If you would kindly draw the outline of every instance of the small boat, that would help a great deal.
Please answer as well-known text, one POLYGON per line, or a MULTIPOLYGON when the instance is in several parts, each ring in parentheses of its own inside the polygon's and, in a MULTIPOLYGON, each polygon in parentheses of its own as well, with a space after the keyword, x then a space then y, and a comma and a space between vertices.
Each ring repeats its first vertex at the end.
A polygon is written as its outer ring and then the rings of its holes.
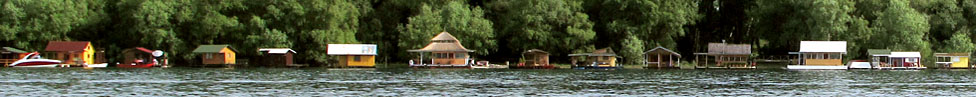
POLYGON ((504 69, 510 67, 507 65, 489 64, 489 62, 488 61, 480 61, 476 62, 476 64, 471 66, 471 68, 476 69, 504 69))
POLYGON ((101 63, 99 64, 89 64, 85 65, 85 67, 90 68, 103 68, 107 67, 108 64, 106 63, 101 63))
POLYGON ((864 60, 854 60, 850 62, 849 62, 848 66, 850 66, 847 68, 852 69, 872 69, 873 65, 872 67, 871 63, 864 60))
POLYGON ((30 53, 24 57, 19 60, 14 62, 10 65, 8 66, 13 67, 55 67, 59 66, 62 61, 58 60, 45 59, 41 58, 41 56, 36 52, 32 52, 34 53, 30 53))
POLYGON ((149 68, 153 67, 158 63, 157 61, 149 62, 143 62, 143 60, 135 60, 135 62, 127 64, 117 64, 117 67, 124 68, 149 68))

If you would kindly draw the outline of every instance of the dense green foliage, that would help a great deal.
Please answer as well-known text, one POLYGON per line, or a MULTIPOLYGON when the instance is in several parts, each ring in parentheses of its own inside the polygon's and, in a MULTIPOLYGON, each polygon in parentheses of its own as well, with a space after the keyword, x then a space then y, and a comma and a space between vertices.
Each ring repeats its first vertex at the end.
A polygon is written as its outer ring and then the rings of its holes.
POLYGON ((520 52, 538 48, 552 53, 552 62, 561 63, 566 61, 566 54, 589 52, 596 49, 610 47, 623 57, 623 63, 633 64, 641 61, 642 52, 658 46, 668 48, 687 56, 694 52, 704 51, 708 42, 748 43, 753 45, 756 56, 779 56, 798 49, 799 41, 816 40, 849 41, 849 59, 865 59, 866 49, 891 49, 897 51, 922 51, 927 59, 922 61, 930 62, 933 52, 973 52, 976 35, 976 0, 706 0, 257 0, 0 0, 0 45, 40 52, 48 41, 92 41, 97 48, 104 49, 107 54, 117 54, 124 48, 141 47, 165 50, 171 53, 177 63, 195 63, 197 56, 188 52, 200 44, 229 44, 239 50, 241 58, 252 58, 258 55, 257 48, 292 48, 298 51, 297 63, 320 65, 331 63, 335 59, 325 54, 327 44, 363 43, 379 45, 379 62, 401 63, 418 56, 405 51, 424 47, 432 36, 440 32, 449 32, 458 38, 467 48, 475 50, 475 58, 495 61, 517 61, 520 52))

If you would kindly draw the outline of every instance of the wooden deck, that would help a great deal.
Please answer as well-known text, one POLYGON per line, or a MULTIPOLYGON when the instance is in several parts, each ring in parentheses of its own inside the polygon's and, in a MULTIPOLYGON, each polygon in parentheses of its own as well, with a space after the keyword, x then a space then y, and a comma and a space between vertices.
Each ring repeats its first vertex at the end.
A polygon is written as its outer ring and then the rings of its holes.
POLYGON ((471 66, 472 65, 456 64, 411 64, 410 67, 415 68, 470 68, 471 66))
POLYGON ((0 64, 3 64, 4 67, 9 67, 9 65, 18 60, 20 59, 0 59, 0 64))
POLYGON ((874 69, 883 70, 917 70, 928 69, 925 67, 874 67, 874 69))

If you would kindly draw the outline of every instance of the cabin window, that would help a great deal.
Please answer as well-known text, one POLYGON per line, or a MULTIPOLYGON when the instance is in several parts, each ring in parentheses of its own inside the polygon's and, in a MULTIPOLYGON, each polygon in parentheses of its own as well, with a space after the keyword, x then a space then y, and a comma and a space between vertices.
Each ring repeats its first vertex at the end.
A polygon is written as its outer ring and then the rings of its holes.
POLYGON ((610 56, 605 56, 604 55, 603 60, 610 60, 610 56))
POLYGON ((916 62, 919 60, 916 58, 906 58, 906 60, 905 58, 906 62, 916 62))
POLYGON ((436 59, 437 58, 450 58, 448 53, 434 53, 436 59))
POLYGON ((829 57, 829 59, 840 59, 841 55, 839 54, 830 54, 829 57))
POLYGON ((462 53, 457 53, 459 54, 455 54, 454 57, 458 59, 462 59, 465 58, 466 54, 462 53))
POLYGON ((355 56, 354 55, 353 60, 359 62, 357 61, 361 61, 361 57, 359 56, 355 56))
POLYGON ((937 57, 937 62, 951 62, 950 59, 950 57, 937 57))
POLYGON ((205 59, 213 59, 213 55, 211 54, 205 54, 205 59))

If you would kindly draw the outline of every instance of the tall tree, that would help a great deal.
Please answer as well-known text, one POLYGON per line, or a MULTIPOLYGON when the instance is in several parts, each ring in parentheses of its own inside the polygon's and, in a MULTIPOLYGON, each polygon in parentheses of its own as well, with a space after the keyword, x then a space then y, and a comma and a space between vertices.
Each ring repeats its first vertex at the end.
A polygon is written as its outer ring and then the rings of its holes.
POLYGON ((588 15, 582 12, 582 2, 569 0, 501 0, 488 3, 488 7, 494 15, 495 27, 501 45, 504 50, 500 50, 497 54, 511 56, 517 56, 522 51, 533 49, 539 49, 548 51, 555 55, 564 55, 577 50, 581 47, 592 45, 590 41, 595 38, 595 33, 592 29, 594 24, 588 20, 588 15))
MULTIPOLYGON (((606 44, 597 44, 597 46, 611 46, 607 44, 613 43, 613 46, 622 47, 618 49, 639 49, 637 48, 626 48, 628 44, 620 44, 627 40, 631 40, 623 36, 635 36, 644 44, 641 48, 647 48, 661 46, 674 49, 676 46, 676 38, 686 35, 688 28, 685 27, 692 25, 702 16, 698 14, 698 2, 694 0, 677 0, 671 1, 649 0, 591 0, 586 3, 592 3, 590 14, 596 18, 594 20, 597 24, 596 29, 597 35, 597 40, 606 44)), ((629 55, 624 58, 640 58, 641 56, 629 55)))
POLYGON ((492 22, 484 18, 484 11, 479 7, 472 7, 461 2, 455 1, 451 1, 441 7, 432 7, 428 5, 424 5, 420 8, 420 12, 418 15, 408 18, 409 23, 398 28, 401 31, 398 46, 404 51, 410 49, 417 49, 422 47, 429 43, 429 39, 439 32, 449 32, 460 40, 461 44, 470 49, 476 50, 475 54, 486 55, 496 49, 496 46, 494 30, 492 28, 492 22))
POLYGON ((840 35, 848 31, 848 24, 852 19, 850 14, 854 11, 854 3, 848 0, 757 0, 755 7, 747 11, 752 20, 748 22, 758 36, 753 37, 769 43, 767 44, 759 44, 760 54, 766 54, 770 55, 783 54, 786 52, 798 50, 799 41, 816 40, 822 41, 835 40, 841 40, 840 35))

